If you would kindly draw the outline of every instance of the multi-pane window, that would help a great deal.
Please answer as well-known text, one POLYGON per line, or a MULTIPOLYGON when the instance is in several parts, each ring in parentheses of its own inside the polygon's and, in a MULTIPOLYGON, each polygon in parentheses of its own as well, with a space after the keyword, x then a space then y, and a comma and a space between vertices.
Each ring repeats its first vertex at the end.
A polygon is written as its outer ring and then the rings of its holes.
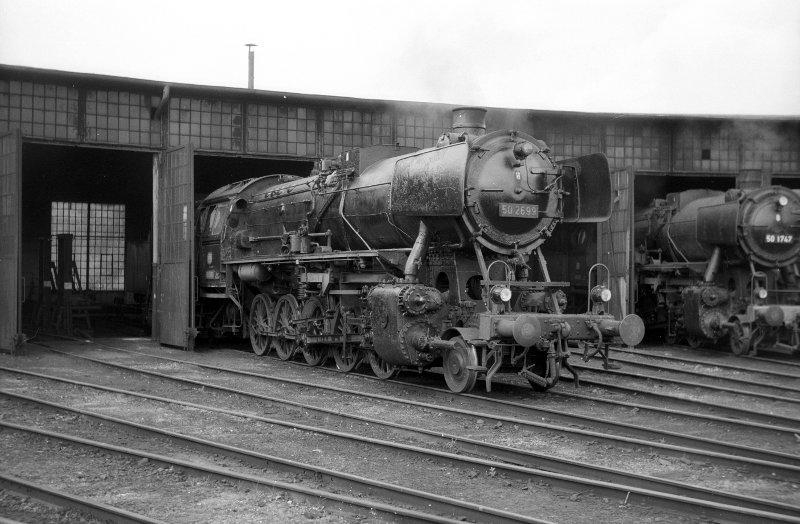
POLYGON ((242 103, 215 99, 201 99, 181 97, 174 97, 171 103, 169 119, 169 142, 172 147, 192 141, 196 148, 213 150, 234 151, 241 151, 242 145, 242 103))
POLYGON ((76 272, 82 288, 100 291, 124 291, 125 241, 125 206, 120 204, 81 203, 68 202, 51 202, 51 260, 57 264, 58 234, 73 234, 72 256, 76 272))
POLYGON ((302 107, 269 105, 265 104, 247 104, 247 123, 248 135, 247 146, 248 152, 271 153, 307 156, 316 156, 316 110, 302 107))
POLYGON ((752 122, 737 124, 737 131, 742 135, 740 139, 742 146, 742 169, 760 169, 767 173, 792 173, 800 170, 800 149, 796 140, 800 125, 791 123, 777 123, 769 124, 752 122))
POLYGON ((561 160, 567 158, 579 157, 601 151, 599 135, 596 129, 582 124, 567 125, 557 122, 542 122, 541 125, 537 125, 533 133, 534 137, 545 142, 550 149, 553 160, 561 160))
POLYGON ((90 142, 107 142, 129 145, 156 146, 160 145, 160 122, 150 117, 151 107, 155 107, 159 101, 157 96, 114 90, 89 90, 86 95, 86 140, 90 142))
POLYGON ((17 81, 0 80, 0 129, 19 127, 24 136, 50 139, 75 140, 79 139, 79 96, 77 88, 59 85, 17 81))
POLYGON ((351 110, 324 110, 323 115, 323 152, 325 156, 331 156, 356 147, 365 147, 380 144, 392 143, 391 122, 391 117, 388 113, 378 112, 366 112, 351 110))
POLYGON ((451 128, 452 120, 450 114, 446 113, 440 114, 412 115, 401 115, 397 117, 397 124, 396 129, 397 139, 397 143, 402 146, 408 146, 420 148, 427 148, 435 146, 438 138, 441 134, 451 128))
POLYGON ((652 170, 669 170, 670 138, 668 133, 660 131, 655 127, 644 123, 616 123, 606 125, 606 153, 611 163, 619 168, 629 166, 637 169, 652 170))
POLYGON ((704 172, 735 172, 739 170, 740 143, 739 132, 734 128, 719 122, 692 122, 680 126, 676 131, 674 137, 674 148, 675 152, 674 167, 675 171, 704 172))

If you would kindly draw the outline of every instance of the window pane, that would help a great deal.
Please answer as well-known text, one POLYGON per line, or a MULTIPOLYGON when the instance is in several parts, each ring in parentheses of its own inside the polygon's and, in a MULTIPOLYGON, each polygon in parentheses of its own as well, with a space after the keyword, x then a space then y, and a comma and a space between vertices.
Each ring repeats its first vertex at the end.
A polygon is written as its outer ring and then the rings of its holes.
POLYGON ((73 235, 72 257, 83 288, 101 291, 124 291, 125 229, 125 206, 120 204, 109 204, 62 202, 51 202, 51 261, 57 264, 57 234, 69 233, 73 235))

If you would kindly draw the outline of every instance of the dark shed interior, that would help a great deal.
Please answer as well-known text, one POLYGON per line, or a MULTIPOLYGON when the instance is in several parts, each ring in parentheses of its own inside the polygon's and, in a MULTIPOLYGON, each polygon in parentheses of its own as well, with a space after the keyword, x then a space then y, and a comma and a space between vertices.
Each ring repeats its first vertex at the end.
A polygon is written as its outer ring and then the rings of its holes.
MULTIPOLYGON (((53 288, 59 278, 51 273, 50 260, 56 261, 58 249, 57 233, 62 231, 79 232, 72 240, 74 299, 85 301, 94 320, 86 322, 87 331, 102 327, 112 330, 126 330, 131 324, 145 326, 148 314, 152 265, 153 185, 153 152, 24 143, 22 157, 22 272, 27 300, 24 305, 23 323, 40 325, 47 320, 48 307, 53 314, 53 288), (119 323, 102 322, 110 318, 123 321, 119 323), (108 262, 120 257, 124 259, 113 264, 108 262)), ((312 162, 197 155, 195 159, 195 198, 199 200, 219 186, 235 181, 272 173, 307 175, 313 166, 312 162)))

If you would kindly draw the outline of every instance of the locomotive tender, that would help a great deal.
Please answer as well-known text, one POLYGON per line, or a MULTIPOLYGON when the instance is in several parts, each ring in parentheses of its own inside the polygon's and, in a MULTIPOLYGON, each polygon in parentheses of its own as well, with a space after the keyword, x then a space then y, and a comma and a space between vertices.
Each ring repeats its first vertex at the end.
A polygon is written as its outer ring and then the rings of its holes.
POLYGON ((727 337, 734 354, 756 353, 759 348, 768 347, 794 352, 800 351, 800 215, 800 194, 781 185, 749 189, 733 189, 726 192, 700 189, 667 194, 665 199, 656 199, 650 207, 637 214, 635 224, 635 241, 639 249, 637 269, 638 293, 637 312, 643 317, 647 327, 665 327, 667 343, 685 338, 692 347, 727 337))
POLYGON ((271 175, 230 184, 208 195, 198 210, 199 329, 210 334, 249 336, 254 352, 260 355, 274 349, 281 359, 290 359, 301 352, 308 363, 316 366, 331 356, 340 370, 349 371, 366 361, 379 378, 390 378, 401 368, 422 369, 441 364, 448 387, 455 392, 469 392, 482 375, 488 392, 496 372, 516 371, 540 391, 556 385, 563 366, 569 369, 567 341, 583 343, 586 357, 607 350, 610 339, 618 335, 626 345, 637 345, 643 337, 643 321, 633 314, 619 321, 602 311, 611 294, 604 288, 595 289, 596 307, 584 314, 563 314, 565 282, 551 282, 541 247, 559 221, 594 222, 609 218, 611 202, 610 177, 606 159, 601 153, 554 164, 544 143, 526 134, 510 130, 486 133, 484 109, 464 108, 453 111, 453 129, 440 137, 435 147, 419 150, 382 145, 346 151, 335 160, 322 160, 309 178, 271 175), (531 279, 535 270, 542 278, 531 279))

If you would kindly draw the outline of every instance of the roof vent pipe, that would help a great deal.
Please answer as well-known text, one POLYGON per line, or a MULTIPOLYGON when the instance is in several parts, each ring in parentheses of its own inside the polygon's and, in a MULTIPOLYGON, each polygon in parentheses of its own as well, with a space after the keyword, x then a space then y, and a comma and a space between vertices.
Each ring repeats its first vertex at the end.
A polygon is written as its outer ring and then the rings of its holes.
POLYGON ((245 44, 246 47, 248 47, 248 89, 254 89, 254 52, 253 47, 257 47, 257 44, 245 44))

